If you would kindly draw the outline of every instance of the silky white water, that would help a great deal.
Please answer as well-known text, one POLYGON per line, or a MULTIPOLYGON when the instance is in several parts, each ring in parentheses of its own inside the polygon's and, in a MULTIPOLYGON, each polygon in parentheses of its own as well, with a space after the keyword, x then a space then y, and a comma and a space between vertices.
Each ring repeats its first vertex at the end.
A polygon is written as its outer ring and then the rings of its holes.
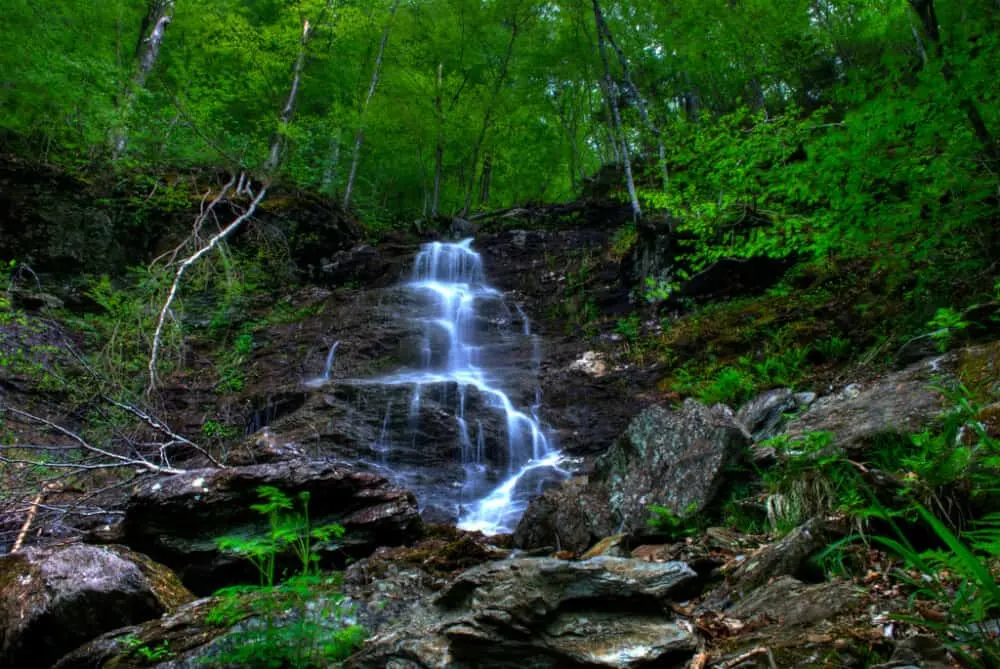
MULTIPOLYGON (((525 478, 534 472, 548 478, 562 475, 559 465, 561 456, 551 443, 539 420, 540 391, 536 391, 536 404, 526 411, 516 407, 502 387, 502 378, 482 364, 482 345, 476 336, 484 326, 480 308, 486 302, 501 303, 504 295, 486 283, 480 255, 471 248, 472 239, 453 243, 436 242, 424 245, 417 256, 412 276, 405 288, 424 298, 427 311, 417 319, 422 326, 419 369, 379 379, 379 383, 413 385, 410 407, 411 429, 419 416, 423 389, 428 386, 457 387, 455 411, 459 442, 458 455, 465 478, 458 493, 459 527, 491 534, 513 531, 534 490, 524 488, 533 481, 525 478), (503 463, 486 462, 482 422, 468 423, 466 407, 470 392, 476 392, 490 409, 502 414, 507 446, 503 463), (503 475, 495 474, 499 464, 503 475)), ((528 320, 518 304, 522 325, 521 332, 509 334, 514 337, 531 337, 528 320)), ((388 441, 384 433, 373 449, 384 452, 388 441)), ((534 364, 537 372, 539 350, 537 338, 533 338, 534 364)))

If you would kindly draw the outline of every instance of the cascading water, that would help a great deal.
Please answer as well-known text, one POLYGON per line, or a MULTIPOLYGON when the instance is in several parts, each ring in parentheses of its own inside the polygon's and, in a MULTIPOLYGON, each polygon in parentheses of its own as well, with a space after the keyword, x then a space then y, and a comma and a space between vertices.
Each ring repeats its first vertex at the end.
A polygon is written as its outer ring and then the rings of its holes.
POLYGON ((331 375, 336 351, 341 341, 335 341, 329 349, 326 357, 322 374, 318 377, 305 381, 304 386, 314 388, 320 387, 328 383, 331 379, 331 375))
MULTIPOLYGON (((471 248, 472 239, 454 243, 433 243, 425 245, 417 256, 412 277, 404 288, 425 299, 429 313, 418 318, 423 332, 419 350, 420 368, 377 380, 385 384, 409 384, 413 386, 409 412, 409 434, 415 435, 420 414, 422 397, 428 388, 440 387, 443 397, 456 388, 455 417, 458 430, 458 456, 465 479, 458 486, 458 498, 455 502, 461 528, 492 533, 512 531, 523 512, 530 497, 544 481, 565 475, 559 467, 561 456, 550 442, 539 420, 540 390, 536 389, 534 406, 527 412, 517 408, 502 387, 497 373, 484 364, 484 346, 478 336, 489 323, 480 312, 480 304, 491 303, 508 312, 501 293, 486 283, 480 255, 471 248), (473 392, 492 410, 502 414, 507 451, 502 454, 503 462, 488 462, 482 421, 469 424, 467 407, 473 392)), ((392 448, 384 430, 373 450, 381 455, 392 448)), ((528 320, 518 305, 524 333, 513 336, 531 337, 528 320)), ((537 372, 539 353, 537 337, 532 339, 534 364, 537 372)), ((385 424, 389 423, 391 405, 387 408, 385 424)))

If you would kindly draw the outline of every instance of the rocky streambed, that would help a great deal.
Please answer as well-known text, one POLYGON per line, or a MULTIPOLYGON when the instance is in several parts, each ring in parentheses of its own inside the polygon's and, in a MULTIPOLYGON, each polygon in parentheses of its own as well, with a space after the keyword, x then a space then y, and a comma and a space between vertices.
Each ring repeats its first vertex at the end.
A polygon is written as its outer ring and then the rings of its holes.
MULTIPOLYGON (((953 372, 963 357, 996 357, 996 346, 932 357, 878 379, 815 399, 781 391, 762 396, 736 413, 722 406, 706 407, 690 400, 679 406, 650 405, 631 421, 587 476, 573 479, 536 498, 513 536, 493 538, 421 522, 413 495, 373 473, 300 454, 296 445, 270 437, 271 461, 148 479, 132 491, 119 522, 94 528, 84 540, 21 550, 0 560, 0 666, 115 667, 202 667, 225 648, 233 627, 209 620, 217 599, 195 597, 252 576, 213 543, 214 536, 261 532, 260 518, 248 510, 258 485, 274 485, 293 495, 308 490, 315 522, 339 522, 348 529, 343 538, 316 547, 325 567, 347 568, 341 586, 353 619, 371 634, 363 649, 345 662, 349 667, 682 667, 949 666, 938 642, 892 619, 907 606, 905 592, 889 580, 826 579, 810 560, 851 530, 837 514, 813 517, 778 540, 712 527, 664 542, 645 526, 649 505, 662 505, 682 516, 711 505, 727 482, 730 463, 756 450, 754 433, 762 424, 788 434, 816 425, 835 434, 835 448, 858 449, 887 432, 911 431, 929 423, 944 405, 942 396, 927 382, 953 372), (135 653, 139 647, 165 649, 161 658, 135 653)), ((319 601, 331 595, 320 588, 312 595, 319 601)))

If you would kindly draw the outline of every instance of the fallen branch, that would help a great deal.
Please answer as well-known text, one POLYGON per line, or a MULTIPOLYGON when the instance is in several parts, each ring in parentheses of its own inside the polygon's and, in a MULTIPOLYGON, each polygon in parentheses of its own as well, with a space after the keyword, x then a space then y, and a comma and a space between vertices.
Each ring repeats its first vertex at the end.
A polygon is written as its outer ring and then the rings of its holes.
POLYGON ((246 211, 210 239, 207 244, 186 258, 179 264, 166 299, 160 311, 157 326, 153 337, 151 353, 148 365, 149 381, 146 391, 147 397, 155 391, 157 382, 156 369, 163 327, 186 270, 202 257, 211 251, 222 241, 238 228, 255 213, 256 208, 266 195, 267 189, 267 184, 263 184, 260 191, 250 204, 246 211))
MULTIPOLYGON (((236 182, 237 177, 234 174, 231 179, 224 185, 216 197, 213 198, 206 207, 205 203, 210 193, 206 192, 202 199, 199 214, 196 218, 193 226, 191 235, 173 250, 162 254, 152 261, 150 265, 152 267, 169 253, 170 257, 166 264, 169 266, 175 263, 178 256, 185 245, 190 241, 199 242, 200 240, 201 229, 205 221, 212 212, 219 202, 221 202, 236 182)), ((242 174, 239 177, 241 186, 246 175, 242 174)))
POLYGON ((44 497, 50 492, 58 489, 58 485, 50 483, 42 488, 36 495, 32 502, 24 522, 21 527, 10 551, 10 554, 17 553, 22 546, 33 522, 44 497))
MULTIPOLYGON (((79 463, 52 463, 4 458, 0 460, 15 464, 26 464, 54 468, 89 469, 102 469, 118 467, 139 467, 155 473, 168 474, 181 474, 185 470, 159 466, 141 457, 129 457, 116 454, 91 444, 78 434, 49 420, 12 407, 7 407, 5 410, 17 416, 42 424, 67 437, 78 444, 83 450, 99 456, 105 461, 93 464, 79 463)), ((17 446, 0 446, 0 448, 17 448, 17 446)))
POLYGON ((768 647, 758 646, 744 653, 739 656, 728 661, 720 665, 713 665, 720 669, 732 669, 740 664, 753 657, 760 655, 766 655, 770 669, 778 669, 773 654, 768 647))
POLYGON ((161 450, 176 444, 182 444, 190 447, 203 455, 216 467, 222 467, 221 463, 212 456, 207 450, 183 436, 175 432, 160 420, 148 413, 134 406, 120 402, 109 397, 104 397, 106 401, 137 418, 155 430, 169 437, 171 441, 161 445, 161 450))

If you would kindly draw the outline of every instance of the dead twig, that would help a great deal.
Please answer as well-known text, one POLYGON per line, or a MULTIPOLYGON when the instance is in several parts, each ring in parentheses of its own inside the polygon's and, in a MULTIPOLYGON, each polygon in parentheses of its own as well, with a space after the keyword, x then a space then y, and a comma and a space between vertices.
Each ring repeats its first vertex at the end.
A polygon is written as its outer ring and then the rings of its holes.
POLYGON ((176 296, 185 271, 202 257, 208 253, 252 216, 260 202, 265 198, 268 184, 264 184, 245 212, 216 234, 202 247, 180 262, 171 285, 170 289, 161 309, 152 342, 152 347, 148 365, 149 380, 145 395, 149 396, 155 391, 157 382, 156 369, 159 354, 160 342, 165 322, 171 306, 176 296))
POLYGON ((719 669, 732 669, 751 658, 761 655, 766 655, 770 669, 778 669, 773 654, 768 647, 758 646, 720 665, 714 665, 719 669))
POLYGON ((74 441, 85 451, 102 457, 106 461, 93 464, 63 463, 52 463, 16 460, 4 458, 5 462, 20 464, 28 464, 53 468, 102 469, 116 467, 139 467, 156 473, 171 474, 183 473, 184 470, 159 466, 141 457, 131 457, 120 455, 99 447, 95 446, 78 434, 52 421, 13 407, 7 407, 6 411, 23 418, 42 424, 74 441))
POLYGON ((180 444, 190 447, 203 455, 216 467, 222 467, 221 463, 210 454, 207 450, 183 436, 175 432, 168 426, 154 416, 132 405, 120 402, 109 397, 104 397, 105 401, 125 411, 157 431, 169 437, 171 441, 164 444, 158 444, 162 449, 173 445, 180 444))
POLYGON ((58 484, 49 483, 42 488, 35 496, 28 511, 26 518, 17 535, 10 553, 11 554, 18 552, 22 546, 36 516, 39 508, 44 498, 48 493, 59 489, 58 484))

